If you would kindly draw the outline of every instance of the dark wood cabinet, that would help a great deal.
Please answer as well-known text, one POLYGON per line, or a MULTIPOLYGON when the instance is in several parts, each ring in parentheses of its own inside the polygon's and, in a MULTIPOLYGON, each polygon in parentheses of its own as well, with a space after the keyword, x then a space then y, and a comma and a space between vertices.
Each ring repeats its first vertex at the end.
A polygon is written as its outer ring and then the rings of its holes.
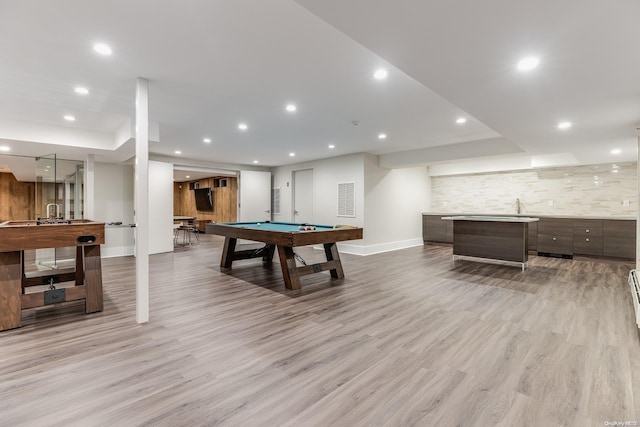
POLYGON ((636 255, 636 221, 632 220, 618 220, 608 219, 603 221, 603 255, 607 257, 616 257, 633 259, 636 255))
POLYGON ((423 215, 423 240, 426 242, 453 243, 453 226, 452 221, 444 220, 441 219, 443 215, 423 215))
POLYGON ((539 254, 545 254, 565 256, 573 256, 573 243, 572 220, 563 218, 540 218, 538 225, 538 239, 537 250, 539 254))
POLYGON ((603 256, 603 220, 589 219, 573 219, 573 250, 574 254, 590 255, 595 256, 603 256))

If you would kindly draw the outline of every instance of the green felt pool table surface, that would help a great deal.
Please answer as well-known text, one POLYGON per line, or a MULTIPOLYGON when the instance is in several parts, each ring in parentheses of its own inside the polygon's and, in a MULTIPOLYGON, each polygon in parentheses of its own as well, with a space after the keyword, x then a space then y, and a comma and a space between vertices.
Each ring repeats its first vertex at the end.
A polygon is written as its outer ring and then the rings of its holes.
POLYGON ((312 231, 310 230, 302 230, 298 227, 305 226, 310 226, 315 227, 315 230, 320 231, 333 230, 334 226, 302 223, 270 222, 237 222, 221 223, 222 224, 237 227, 263 230, 287 232, 295 232, 312 231))

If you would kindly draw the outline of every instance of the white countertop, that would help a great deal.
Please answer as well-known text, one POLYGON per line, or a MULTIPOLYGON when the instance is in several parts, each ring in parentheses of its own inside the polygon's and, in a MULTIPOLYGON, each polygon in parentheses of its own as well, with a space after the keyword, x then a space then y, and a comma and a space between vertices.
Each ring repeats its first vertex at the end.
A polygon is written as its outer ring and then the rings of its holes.
POLYGON ((516 222, 527 223, 539 221, 539 218, 522 217, 506 216, 446 216, 441 218, 444 220, 455 220, 474 221, 497 222, 516 222))

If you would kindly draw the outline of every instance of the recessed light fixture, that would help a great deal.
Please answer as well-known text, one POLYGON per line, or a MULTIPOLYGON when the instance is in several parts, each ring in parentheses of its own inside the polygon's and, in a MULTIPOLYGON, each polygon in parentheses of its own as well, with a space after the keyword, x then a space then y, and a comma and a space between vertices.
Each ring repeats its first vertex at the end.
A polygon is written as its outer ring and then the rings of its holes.
POLYGON ((179 155, 180 153, 181 155, 181 151, 177 150, 175 151, 174 152, 174 153, 179 155))
POLYGON ((388 72, 384 69, 379 69, 374 72, 374 78, 378 80, 383 80, 388 76, 388 72))
POLYGON ((335 147, 335 145, 333 144, 331 144, 329 145, 328 146, 329 149, 334 149, 335 147))
POLYGON ((94 51, 102 55, 103 55, 107 56, 112 54, 112 50, 111 47, 103 43, 98 43, 93 46, 94 51))
POLYGON ((540 62, 538 57, 525 57, 518 62, 517 66, 518 70, 523 71, 529 71, 535 68, 539 65, 539 61, 540 62))
POLYGON ((462 124, 466 123, 467 119, 463 117, 459 118, 456 121, 457 124, 462 124))
POLYGON ((620 171, 618 169, 614 169, 613 168, 612 173, 617 173, 620 171))
POLYGON ((211 143, 211 139, 209 138, 204 138, 203 141, 205 143, 211 143))
POLYGON ((616 155, 621 154, 621 149, 612 149, 611 152, 611 154, 616 155))
POLYGON ((260 162, 258 160, 254 160, 253 162, 254 164, 258 164, 260 162))
POLYGON ((287 112, 295 112, 297 109, 296 105, 292 104, 287 104, 285 108, 287 112))
POLYGON ((190 178, 190 175, 186 175, 185 178, 190 178))
POLYGON ((76 87, 75 86, 74 91, 79 94, 86 95, 90 92, 89 91, 87 88, 83 87, 76 87))
POLYGON ((294 152, 290 152, 289 155, 290 157, 294 157, 295 155, 295 153, 294 152))
POLYGON ((384 133, 380 133, 378 136, 379 139, 386 139, 387 137, 388 136, 384 133))
POLYGON ((76 118, 74 116, 70 115, 65 115, 64 118, 64 120, 72 122, 76 120, 76 118))
POLYGON ((243 123, 239 123, 241 124, 238 124, 238 129, 243 130, 247 130, 248 128, 247 124, 243 123))
POLYGON ((556 126, 560 129, 567 129, 572 127, 572 123, 570 122, 561 122, 556 126))
POLYGON ((0 146, 0 151, 5 152, 6 152, 10 151, 10 147, 6 146, 0 146))

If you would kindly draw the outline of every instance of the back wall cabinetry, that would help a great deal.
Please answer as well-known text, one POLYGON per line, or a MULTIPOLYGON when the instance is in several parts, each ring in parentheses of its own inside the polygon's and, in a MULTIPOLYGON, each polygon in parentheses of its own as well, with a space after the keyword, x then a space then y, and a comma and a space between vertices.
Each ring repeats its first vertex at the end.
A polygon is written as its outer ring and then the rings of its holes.
MULTIPOLYGON (((529 238, 528 251, 535 251, 540 255, 572 257, 574 255, 599 256, 631 259, 635 258, 636 237, 636 221, 632 219, 617 219, 566 217, 537 216, 540 221, 529 224, 529 238)), ((444 216, 459 215, 457 214, 423 214, 423 240, 427 243, 453 243, 452 232, 447 227, 452 222, 440 219, 444 216)))

